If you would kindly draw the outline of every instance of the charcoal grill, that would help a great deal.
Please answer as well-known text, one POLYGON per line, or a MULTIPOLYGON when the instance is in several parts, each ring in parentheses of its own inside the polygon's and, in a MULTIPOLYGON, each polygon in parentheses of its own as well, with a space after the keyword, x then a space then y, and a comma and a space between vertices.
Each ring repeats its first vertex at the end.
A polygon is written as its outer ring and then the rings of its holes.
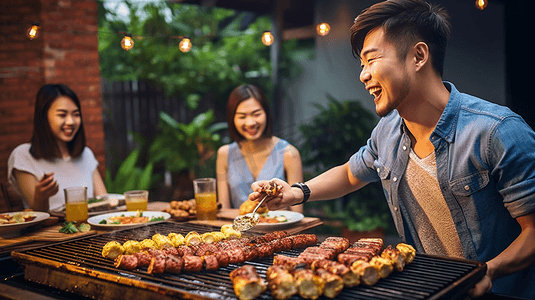
MULTIPOLYGON (((141 227, 96 235, 24 251, 12 253, 12 258, 24 267, 26 280, 42 284, 88 297, 100 299, 145 299, 171 299, 175 298, 194 299, 236 299, 229 276, 230 272, 243 264, 233 264, 215 271, 204 271, 196 273, 168 274, 149 275, 144 268, 131 271, 115 269, 112 261, 101 257, 102 247, 108 242, 114 240, 122 243, 128 240, 140 240, 148 238, 157 233, 166 234, 173 232, 185 234, 190 231, 201 233, 220 230, 216 227, 186 223, 162 222, 141 227)), ((360 286, 344 289, 338 298, 343 299, 457 299, 463 297, 470 288, 483 277, 486 271, 486 264, 462 259, 447 258, 429 255, 417 254, 413 262, 407 266, 403 272, 395 272, 372 286, 360 286)), ((273 256, 245 263, 255 266, 259 274, 265 278, 265 272, 272 263, 273 256)), ((296 249, 279 253, 296 257, 304 249, 296 249)), ((271 299, 270 293, 267 291, 258 298, 263 299, 271 299)), ((262 233, 248 232, 247 235, 259 235, 262 233)), ((291 299, 301 299, 298 295, 291 299)))

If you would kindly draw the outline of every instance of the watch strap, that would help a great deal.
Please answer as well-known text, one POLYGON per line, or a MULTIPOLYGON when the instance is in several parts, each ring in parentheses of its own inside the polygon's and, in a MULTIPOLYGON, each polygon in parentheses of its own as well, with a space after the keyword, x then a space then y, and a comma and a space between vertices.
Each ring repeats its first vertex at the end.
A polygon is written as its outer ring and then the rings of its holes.
POLYGON ((310 190, 308 186, 305 183, 301 182, 297 182, 291 185, 293 186, 290 187, 296 187, 302 190, 302 191, 304 195, 303 200, 301 203, 294 204, 291 206, 295 205, 298 205, 303 204, 307 202, 310 196, 310 190))

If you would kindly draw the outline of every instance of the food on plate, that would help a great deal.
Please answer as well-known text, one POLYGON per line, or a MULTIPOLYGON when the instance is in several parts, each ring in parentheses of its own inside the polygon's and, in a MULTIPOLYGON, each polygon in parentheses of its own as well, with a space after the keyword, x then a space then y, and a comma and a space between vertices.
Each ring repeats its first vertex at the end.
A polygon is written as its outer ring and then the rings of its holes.
POLYGON ((280 223, 288 222, 288 221, 287 217, 283 215, 277 216, 270 216, 266 214, 264 215, 260 215, 259 219, 259 223, 269 223, 273 224, 280 223))
POLYGON ((169 207, 166 208, 162 211, 169 213, 173 218, 181 220, 185 220, 191 217, 196 215, 196 208, 195 199, 188 199, 190 200, 172 201, 169 203, 169 207))
POLYGON ((239 300, 248 300, 257 298, 261 294, 267 289, 266 282, 259 275, 254 267, 250 265, 245 265, 231 271, 229 275, 232 282, 235 293, 239 300))
POLYGON ((150 222, 163 221, 165 217, 161 216, 156 216, 150 217, 144 216, 142 211, 138 211, 135 215, 127 215, 123 214, 112 216, 106 219, 99 221, 99 224, 105 225, 108 224, 108 225, 113 224, 117 225, 134 224, 138 224, 150 222))
POLYGON ((102 251, 102 256, 106 258, 113 259, 113 260, 124 253, 124 247, 119 243, 115 241, 111 241, 107 243, 106 243, 102 251))
POLYGON ((11 215, 9 214, 0 214, 0 225, 10 224, 14 224, 28 222, 34 220, 36 217, 36 215, 31 213, 32 212, 26 212, 22 213, 16 213, 11 215))
MULTIPOLYGON (((246 200, 246 201, 241 204, 239 208, 239 215, 245 215, 245 214, 253 212, 254 208, 259 204, 259 201, 246 200)), ((257 211, 257 213, 262 214, 266 213, 270 210, 266 207, 259 207, 257 211)))

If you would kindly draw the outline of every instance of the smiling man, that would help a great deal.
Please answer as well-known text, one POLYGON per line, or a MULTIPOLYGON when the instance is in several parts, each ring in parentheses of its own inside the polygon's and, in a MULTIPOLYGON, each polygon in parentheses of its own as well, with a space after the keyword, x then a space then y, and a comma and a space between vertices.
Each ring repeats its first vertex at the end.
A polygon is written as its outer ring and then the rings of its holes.
MULTIPOLYGON (((347 163, 333 168, 303 184, 295 184, 291 187, 283 181, 274 179, 282 188, 280 195, 268 199, 266 203, 271 210, 307 201, 334 199, 359 189, 370 182, 381 181, 398 232, 405 242, 415 246, 418 252, 487 262, 488 271, 485 276, 470 292, 470 296, 477 297, 489 292, 535 299, 535 141, 535 134, 520 116, 505 107, 459 92, 452 83, 442 81, 445 52, 451 29, 446 10, 420 0, 390 0, 373 5, 359 15, 351 29, 351 46, 362 67, 360 79, 373 97, 377 114, 382 117, 367 143, 353 155, 347 163)), ((252 184, 251 200, 258 199, 263 181, 252 184)))

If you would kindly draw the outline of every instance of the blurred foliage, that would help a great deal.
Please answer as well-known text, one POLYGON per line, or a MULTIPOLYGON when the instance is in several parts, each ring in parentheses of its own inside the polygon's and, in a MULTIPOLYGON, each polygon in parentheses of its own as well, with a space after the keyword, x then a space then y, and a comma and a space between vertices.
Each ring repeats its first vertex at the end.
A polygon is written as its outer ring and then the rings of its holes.
MULTIPOLYGON (((304 166, 313 168, 315 174, 308 174, 315 176, 331 168, 346 162, 361 147, 365 145, 377 121, 375 115, 368 111, 356 100, 339 101, 330 95, 326 95, 328 102, 326 108, 319 104, 314 105, 320 112, 314 117, 310 123, 301 125, 299 128, 304 138, 303 142, 299 148, 301 153, 304 166)), ((349 194, 338 200, 307 203, 308 209, 316 210, 323 213, 325 217, 342 221, 350 230, 367 231, 380 227, 388 231, 393 228, 392 219, 379 182, 371 183, 357 191, 349 194)))
MULTIPOLYGON (((270 76, 271 71, 270 48, 265 46, 260 42, 261 34, 272 27, 268 16, 256 16, 251 13, 239 13, 233 10, 176 3, 169 1, 137 3, 124 1, 129 11, 128 21, 116 12, 106 8, 103 2, 99 2, 99 47, 101 76, 114 81, 145 80, 152 81, 162 87, 168 96, 179 96, 191 109, 195 109, 202 99, 219 102, 224 106, 231 90, 242 83, 254 81, 269 95, 271 88, 270 76), (135 45, 129 52, 125 51, 119 46, 123 35, 117 33, 128 33, 133 34, 135 45), (189 36, 194 47, 188 53, 182 53, 178 46, 182 36, 189 36)), ((283 76, 289 76, 293 70, 290 55, 281 55, 280 67, 283 76)), ((296 41, 283 43, 283 52, 289 52, 296 47, 296 41)))
POLYGON ((217 132, 228 129, 227 123, 222 122, 214 123, 215 119, 213 111, 209 110, 207 112, 197 115, 191 123, 185 124, 179 122, 164 112, 160 112, 159 116, 160 118, 159 127, 161 130, 155 137, 149 149, 149 159, 151 163, 165 162, 165 167, 168 171, 176 173, 187 170, 196 177, 210 159, 215 156, 215 152, 221 145, 221 135, 217 132))
POLYGON ((113 178, 109 169, 106 169, 106 175, 104 181, 108 193, 117 193, 121 194, 130 190, 148 190, 162 179, 160 177, 153 174, 153 163, 149 163, 143 168, 136 166, 141 152, 137 149, 134 149, 121 164, 113 178))

